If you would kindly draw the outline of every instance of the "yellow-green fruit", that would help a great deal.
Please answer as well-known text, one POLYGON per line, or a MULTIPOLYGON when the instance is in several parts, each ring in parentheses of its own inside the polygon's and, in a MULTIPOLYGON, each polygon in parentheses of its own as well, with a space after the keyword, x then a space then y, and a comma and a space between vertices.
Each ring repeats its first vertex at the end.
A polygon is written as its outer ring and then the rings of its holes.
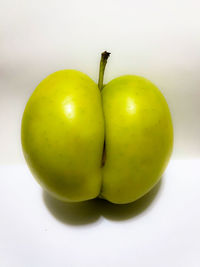
POLYGON ((81 201, 97 197, 100 191, 102 178, 101 177, 101 162, 104 139, 104 125, 100 92, 96 84, 86 75, 80 72, 72 70, 64 70, 53 73, 40 83, 33 93, 28 102, 25 109, 22 122, 21 137, 24 154, 27 162, 34 175, 42 186, 57 198, 68 201, 81 201))
POLYGON ((159 90, 149 81, 141 77, 128 75, 117 78, 107 84, 100 93, 96 84, 86 75, 80 72, 72 70, 64 70, 52 74, 42 81, 32 94, 25 109, 22 122, 22 145, 25 157, 32 172, 40 184, 49 192, 57 198, 66 201, 81 201, 90 199, 100 196, 114 203, 129 203, 144 195, 157 183, 168 163, 172 151, 173 141, 173 132, 171 118, 167 103, 159 90), (104 138, 105 140, 105 156, 103 152, 104 138), (104 157, 104 164, 102 167, 102 157, 104 157))
POLYGON ((115 79, 107 84, 103 89, 102 93, 104 117, 105 117, 105 126, 106 160, 103 169, 103 174, 102 189, 101 196, 114 203, 128 203, 137 199, 146 193, 157 183, 163 172, 169 160, 172 151, 173 141, 173 131, 171 118, 168 106, 164 97, 161 93, 150 81, 138 76, 127 75, 115 79))

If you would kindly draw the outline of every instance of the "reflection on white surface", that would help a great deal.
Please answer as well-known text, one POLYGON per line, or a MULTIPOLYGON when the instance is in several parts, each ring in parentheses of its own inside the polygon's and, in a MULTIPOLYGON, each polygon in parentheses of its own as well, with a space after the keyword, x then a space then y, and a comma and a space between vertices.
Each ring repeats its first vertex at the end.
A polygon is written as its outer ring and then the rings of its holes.
POLYGON ((134 102, 132 98, 129 97, 127 100, 127 104, 126 108, 128 113, 133 114, 136 112, 136 107, 134 102))
POLYGON ((178 266, 185 267, 195 267, 200 266, 199 242, 200 230, 200 215, 198 205, 200 198, 199 190, 200 184, 199 174, 200 170, 200 160, 172 160, 164 174, 163 181, 153 200, 149 197, 132 204, 116 207, 106 202, 94 201, 72 204, 53 202, 48 203, 43 199, 41 187, 35 182, 26 165, 10 165, 0 166, 0 207, 1 213, 0 228, 0 245, 1 267, 17 267, 32 266, 42 267, 91 266, 100 267, 104 266, 127 267, 137 266, 142 267, 174 267, 178 266), (108 257, 110 265, 105 265, 105 257, 99 257, 100 254, 108 257), (80 256, 77 257, 77 250, 80 256), (135 255, 132 251, 136 251, 135 255))
POLYGON ((67 117, 68 118, 70 119, 74 118, 75 114, 75 110, 74 105, 72 101, 72 98, 71 97, 67 97, 64 101, 63 103, 64 111, 67 117))

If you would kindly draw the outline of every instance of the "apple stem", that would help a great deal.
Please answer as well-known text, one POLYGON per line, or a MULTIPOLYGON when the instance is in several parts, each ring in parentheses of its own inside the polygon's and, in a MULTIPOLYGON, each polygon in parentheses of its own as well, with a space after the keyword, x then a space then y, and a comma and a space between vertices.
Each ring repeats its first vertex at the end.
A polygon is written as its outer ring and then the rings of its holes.
POLYGON ((101 55, 100 65, 99 70, 99 74, 98 87, 100 91, 103 89, 103 81, 105 68, 107 63, 107 59, 108 59, 111 53, 110 53, 106 51, 104 51, 101 55))

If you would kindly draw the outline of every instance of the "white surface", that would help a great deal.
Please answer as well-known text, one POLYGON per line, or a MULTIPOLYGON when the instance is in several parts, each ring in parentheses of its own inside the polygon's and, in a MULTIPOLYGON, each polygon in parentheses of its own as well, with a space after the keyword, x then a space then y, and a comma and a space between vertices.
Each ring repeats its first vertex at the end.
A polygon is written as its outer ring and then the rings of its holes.
POLYGON ((130 267, 134 266, 145 267, 167 267, 172 266, 189 267, 200 267, 200 256, 199 252, 200 244, 200 212, 199 208, 200 198, 199 190, 200 184, 200 160, 173 160, 170 164, 161 184, 150 194, 133 204, 118 207, 105 202, 95 200, 84 204, 65 204, 45 198, 40 187, 33 179, 26 166, 18 165, 11 167, 3 165, 0 169, 0 204, 1 216, 0 239, 0 266, 5 267, 42 267, 46 266, 51 267, 57 266, 64 267, 103 267, 123 266, 130 267))
POLYGON ((199 207, 200 199, 199 189, 200 183, 200 59, 200 0, 142 0, 138 1, 130 0, 60 0, 56 1, 46 0, 29 1, 25 0, 2 0, 0 11, 0 164, 0 208, 1 212, 0 229, 0 267, 91 267, 120 267, 124 266, 149 267, 200 267, 199 253, 200 223, 199 207), (175 138, 173 160, 170 164, 157 194, 152 193, 140 202, 126 207, 115 207, 100 201, 72 206, 62 205, 47 199, 43 200, 42 192, 25 165, 20 143, 20 130, 22 113, 29 96, 40 81, 49 74, 60 69, 76 69, 84 72, 97 81, 99 58, 101 52, 105 49, 112 53, 106 69, 105 82, 124 74, 135 74, 147 77, 159 87, 167 99, 173 116, 175 138))

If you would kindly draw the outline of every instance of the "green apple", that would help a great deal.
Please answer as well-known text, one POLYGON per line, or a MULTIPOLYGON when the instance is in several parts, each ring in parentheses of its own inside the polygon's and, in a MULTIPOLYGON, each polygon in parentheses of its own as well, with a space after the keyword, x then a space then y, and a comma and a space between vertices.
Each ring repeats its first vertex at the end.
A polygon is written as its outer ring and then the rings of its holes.
POLYGON ((170 112, 166 100, 156 86, 146 79, 138 76, 128 75, 116 78, 103 87, 103 79, 105 66, 110 53, 104 52, 101 59, 99 81, 98 86, 86 75, 76 70, 64 70, 56 72, 50 75, 40 83, 31 96, 27 104, 23 115, 21 133, 22 146, 25 158, 33 174, 42 187, 55 197, 64 201, 77 202, 92 199, 98 197, 104 198, 111 202, 120 204, 134 201, 148 192, 159 180, 166 167, 172 153, 173 141, 173 130, 170 112))

